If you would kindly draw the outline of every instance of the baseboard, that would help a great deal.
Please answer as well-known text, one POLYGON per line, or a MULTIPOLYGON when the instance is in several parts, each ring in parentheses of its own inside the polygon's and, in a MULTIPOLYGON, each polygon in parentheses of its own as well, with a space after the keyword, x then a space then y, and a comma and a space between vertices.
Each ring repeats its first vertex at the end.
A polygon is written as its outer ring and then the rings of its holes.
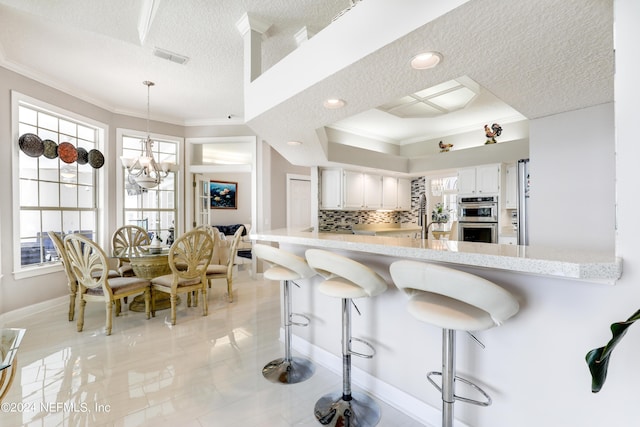
MULTIPOLYGON (((352 367, 352 380, 353 384, 403 413, 428 427, 440 426, 442 417, 440 408, 435 408, 420 400, 356 367, 352 367)), ((292 349, 304 356, 308 357, 318 364, 341 376, 342 372, 342 358, 327 351, 297 336, 292 336, 292 349)), ((470 427, 465 423, 455 420, 454 427, 470 427)), ((281 327, 280 338, 284 341, 284 331, 281 327)))
POLYGON ((66 295, 24 307, 8 312, 0 314, 0 325, 7 325, 5 324, 20 326, 15 324, 25 317, 36 314, 38 313, 56 306, 66 304, 65 311, 60 312, 64 316, 66 312, 67 314, 69 301, 69 295, 66 295))

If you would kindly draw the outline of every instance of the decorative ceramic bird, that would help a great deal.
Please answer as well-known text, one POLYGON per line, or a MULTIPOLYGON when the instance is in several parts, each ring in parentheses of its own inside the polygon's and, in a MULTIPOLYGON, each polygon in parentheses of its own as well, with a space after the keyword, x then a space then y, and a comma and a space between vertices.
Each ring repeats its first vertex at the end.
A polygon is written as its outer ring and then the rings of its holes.
POLYGON ((495 137, 500 136, 502 131, 502 129, 500 125, 496 123, 493 123, 490 129, 488 125, 484 126, 485 133, 487 138, 485 144, 492 144, 496 143, 495 137))
POLYGON ((448 152, 453 146, 453 144, 444 144, 441 140, 439 143, 440 150, 441 148, 440 152, 448 152))

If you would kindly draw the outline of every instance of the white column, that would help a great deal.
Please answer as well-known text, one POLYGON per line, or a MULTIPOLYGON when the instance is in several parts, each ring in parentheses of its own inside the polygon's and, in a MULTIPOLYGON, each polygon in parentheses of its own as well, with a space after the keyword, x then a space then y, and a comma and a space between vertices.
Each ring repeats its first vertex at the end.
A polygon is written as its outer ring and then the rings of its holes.
POLYGON ((258 20, 246 13, 237 21, 236 25, 244 40, 244 82, 246 86, 258 77, 262 73, 261 58, 261 44, 263 39, 266 38, 266 33, 272 24, 265 23, 258 20))

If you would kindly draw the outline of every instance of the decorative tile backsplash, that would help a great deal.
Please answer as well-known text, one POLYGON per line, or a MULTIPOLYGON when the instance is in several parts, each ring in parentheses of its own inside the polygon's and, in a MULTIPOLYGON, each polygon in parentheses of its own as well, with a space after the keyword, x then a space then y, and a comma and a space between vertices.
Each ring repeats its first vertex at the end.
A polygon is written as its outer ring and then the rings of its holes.
POLYGON ((339 231, 350 230, 353 224, 397 223, 397 224, 417 222, 420 195, 425 191, 425 177, 420 177, 412 180, 411 185, 411 211, 354 211, 332 210, 319 210, 319 231, 339 231))

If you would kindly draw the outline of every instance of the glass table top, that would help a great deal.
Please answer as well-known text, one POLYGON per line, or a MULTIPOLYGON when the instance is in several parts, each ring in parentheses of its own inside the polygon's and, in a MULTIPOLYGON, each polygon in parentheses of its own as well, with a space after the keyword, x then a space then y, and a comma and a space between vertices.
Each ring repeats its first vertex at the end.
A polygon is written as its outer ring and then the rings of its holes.
POLYGON ((168 256, 169 252, 169 246, 138 246, 136 247, 131 247, 116 249, 113 252, 113 256, 117 258, 125 258, 129 259, 146 258, 164 256, 168 256))

